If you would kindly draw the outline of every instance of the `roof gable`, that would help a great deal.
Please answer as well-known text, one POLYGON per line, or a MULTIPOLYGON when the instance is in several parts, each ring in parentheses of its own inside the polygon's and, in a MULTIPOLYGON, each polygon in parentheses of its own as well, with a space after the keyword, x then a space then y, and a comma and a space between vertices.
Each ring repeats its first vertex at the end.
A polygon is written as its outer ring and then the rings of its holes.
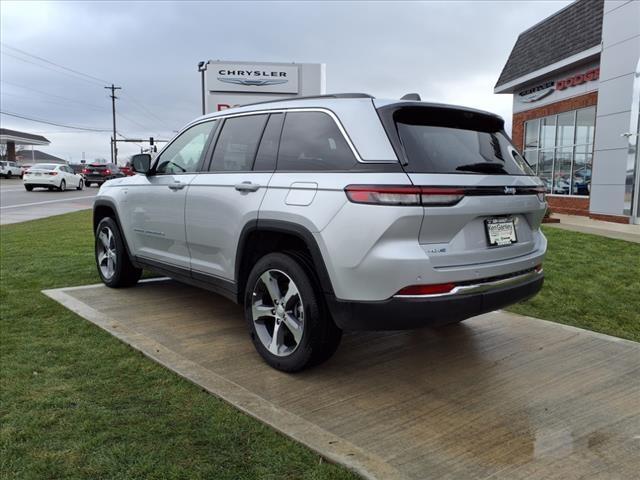
POLYGON ((596 46, 601 43, 603 10, 604 0, 578 0, 520 34, 498 79, 496 87, 596 46))

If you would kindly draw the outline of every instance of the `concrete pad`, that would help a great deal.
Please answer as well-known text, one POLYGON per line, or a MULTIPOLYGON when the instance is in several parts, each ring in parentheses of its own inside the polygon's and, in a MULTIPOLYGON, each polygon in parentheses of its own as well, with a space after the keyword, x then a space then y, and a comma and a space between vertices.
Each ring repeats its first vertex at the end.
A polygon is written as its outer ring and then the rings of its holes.
POLYGON ((496 311, 448 328, 398 332, 346 334, 338 352, 326 365, 291 376, 266 367, 253 348, 239 307, 216 295, 168 280, 146 281, 131 289, 113 290, 100 285, 51 290, 44 293, 179 374, 331 460, 347 466, 369 479, 484 478, 509 479, 636 478, 640 467, 640 344, 536 319, 496 311))
POLYGON ((560 220, 560 223, 551 223, 545 224, 545 226, 584 233, 598 235, 610 238, 623 240, 631 242, 640 243, 640 225, 626 224, 621 224, 597 220, 582 216, 559 214, 554 213, 552 217, 560 220))

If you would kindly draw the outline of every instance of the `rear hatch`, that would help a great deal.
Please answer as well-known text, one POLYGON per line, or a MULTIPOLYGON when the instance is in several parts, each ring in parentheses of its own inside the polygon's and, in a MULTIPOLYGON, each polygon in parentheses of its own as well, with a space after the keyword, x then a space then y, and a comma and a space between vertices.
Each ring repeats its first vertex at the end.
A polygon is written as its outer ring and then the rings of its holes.
POLYGON ((422 187, 423 219, 418 239, 435 267, 451 267, 500 261, 529 254, 537 248, 538 232, 545 208, 542 182, 536 177, 524 159, 513 146, 505 132, 503 119, 491 114, 474 110, 444 106, 405 102, 383 106, 377 110, 407 174, 414 185, 422 187))
POLYGON ((107 170, 108 170, 107 165, 101 164, 91 164, 86 167, 85 176, 100 177, 108 175, 107 170))

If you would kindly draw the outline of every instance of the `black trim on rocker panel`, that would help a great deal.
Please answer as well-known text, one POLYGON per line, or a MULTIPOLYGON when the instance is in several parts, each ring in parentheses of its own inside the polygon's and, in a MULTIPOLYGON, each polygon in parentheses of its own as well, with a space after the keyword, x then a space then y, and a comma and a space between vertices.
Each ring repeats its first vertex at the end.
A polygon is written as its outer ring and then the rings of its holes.
MULTIPOLYGON (((323 292, 327 294, 333 294, 332 284, 321 253, 313 234, 305 228, 297 224, 285 221, 277 220, 261 219, 250 221, 243 229, 240 235, 236 254, 235 271, 235 278, 238 280, 240 276, 240 269, 248 235, 255 231, 286 233, 293 235, 301 239, 310 251, 314 265, 316 274, 323 292)), ((238 299, 241 304, 243 299, 238 299)), ((237 291, 240 293, 241 289, 237 291)))
POLYGON ((145 267, 155 272, 172 278, 178 281, 198 287, 221 295, 235 302, 237 299, 236 283, 214 276, 197 272, 192 272, 188 269, 174 265, 170 265, 154 260, 137 256, 136 262, 145 267))

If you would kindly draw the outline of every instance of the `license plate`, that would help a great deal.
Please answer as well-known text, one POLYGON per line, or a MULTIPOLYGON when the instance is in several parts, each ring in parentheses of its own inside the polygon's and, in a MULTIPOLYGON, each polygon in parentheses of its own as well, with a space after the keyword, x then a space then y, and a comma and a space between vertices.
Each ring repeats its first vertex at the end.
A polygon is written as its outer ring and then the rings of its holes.
POLYGON ((41 176, 42 174, 38 172, 36 172, 35 175, 37 176, 41 176))
POLYGON ((489 246, 501 246, 510 245, 517 242, 517 239, 513 217, 498 217, 496 218, 490 218, 485 220, 485 224, 488 242, 489 242, 489 246))

